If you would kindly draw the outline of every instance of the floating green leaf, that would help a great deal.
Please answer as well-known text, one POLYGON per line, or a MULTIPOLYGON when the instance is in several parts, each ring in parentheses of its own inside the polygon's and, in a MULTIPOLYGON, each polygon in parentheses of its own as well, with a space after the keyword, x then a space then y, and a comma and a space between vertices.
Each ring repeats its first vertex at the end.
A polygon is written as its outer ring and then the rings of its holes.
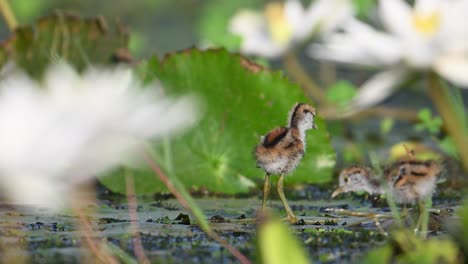
MULTIPOLYGON (((256 167, 252 152, 255 145, 259 143, 261 135, 265 134, 272 128, 286 125, 287 114, 291 107, 298 101, 309 102, 299 87, 284 77, 282 73, 269 71, 239 55, 233 55, 224 50, 214 50, 202 51, 192 49, 167 56, 161 63, 155 57, 140 69, 147 82, 161 80, 168 94, 197 94, 205 106, 205 113, 198 125, 182 137, 172 138, 168 144, 153 147, 153 156, 166 171, 171 171, 189 188, 206 188, 212 192, 232 193, 245 192, 255 186, 252 180, 262 181, 264 172, 256 167)), ((319 129, 308 132, 306 154, 301 164, 295 172, 286 178, 286 183, 313 183, 326 182, 330 180, 335 161, 335 154, 330 143, 330 139, 323 119, 317 116, 316 121, 319 129)), ((148 193, 166 190, 161 183, 155 180, 153 174, 147 168, 135 172, 135 186, 138 193, 148 193)), ((112 190, 120 192, 125 191, 123 173, 116 173, 108 177, 103 178, 102 182, 112 190)))
POLYGON ((63 59, 75 66, 78 70, 82 70, 87 64, 108 64, 119 58, 123 55, 128 57, 128 53, 126 50, 129 37, 128 30, 119 24, 114 32, 110 30, 105 20, 101 17, 93 19, 84 19, 67 13, 59 12, 55 12, 54 14, 37 20, 35 24, 17 28, 6 42, 0 46, 0 66, 4 66, 7 61, 13 61, 19 66, 27 71, 31 76, 40 77, 49 63, 58 59, 63 59))

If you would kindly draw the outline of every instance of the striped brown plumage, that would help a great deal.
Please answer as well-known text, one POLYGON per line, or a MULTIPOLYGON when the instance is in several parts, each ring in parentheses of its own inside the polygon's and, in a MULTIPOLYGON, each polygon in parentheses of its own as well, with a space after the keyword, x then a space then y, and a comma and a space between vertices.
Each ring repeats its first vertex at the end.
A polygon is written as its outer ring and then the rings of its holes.
POLYGON ((261 140, 254 150, 254 154, 256 161, 257 167, 261 168, 266 172, 263 195, 262 210, 265 209, 266 200, 270 189, 270 175, 280 175, 277 185, 277 190, 280 198, 288 214, 288 219, 292 224, 298 221, 295 215, 289 206, 284 195, 283 186, 284 176, 293 172, 299 164, 303 157, 305 152, 305 131, 311 129, 317 128, 314 122, 315 112, 315 108, 303 103, 298 103, 291 108, 287 127, 278 127, 268 132, 261 140))

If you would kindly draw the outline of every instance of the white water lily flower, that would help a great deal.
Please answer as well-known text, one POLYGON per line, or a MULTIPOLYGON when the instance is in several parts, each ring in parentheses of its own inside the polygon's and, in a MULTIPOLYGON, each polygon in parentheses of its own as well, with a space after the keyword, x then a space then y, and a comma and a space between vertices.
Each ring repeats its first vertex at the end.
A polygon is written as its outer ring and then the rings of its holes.
POLYGON ((280 56, 297 44, 306 40, 315 33, 326 34, 330 32, 346 19, 352 16, 353 10, 351 1, 347 0, 320 0, 314 1, 306 8, 303 7, 299 0, 287 0, 283 3, 271 3, 267 5, 263 13, 250 10, 242 10, 233 17, 230 22, 229 29, 233 34, 238 35, 242 38, 242 43, 240 49, 242 53, 262 56, 272 58, 280 56))
POLYGON ((23 73, 17 73, 9 76, 0 83, 0 188, 2 193, 17 203, 33 205, 55 209, 61 208, 67 201, 68 194, 77 184, 85 182, 99 174, 127 161, 143 144, 145 140, 153 139, 188 128, 197 121, 197 107, 193 97, 184 97, 173 99, 164 96, 160 87, 143 87, 134 79, 130 70, 122 68, 111 70, 92 69, 80 76, 69 65, 59 64, 48 69, 44 82, 40 84, 30 79, 23 73))
POLYGON ((369 66, 383 67, 385 70, 369 80, 363 86, 352 103, 352 107, 359 109, 373 105, 386 98, 404 79, 407 75, 415 71, 434 71, 444 78, 458 85, 468 87, 468 0, 416 0, 414 6, 410 6, 404 0, 380 0, 379 5, 379 16, 386 31, 379 31, 357 20, 351 20, 342 27, 343 31, 335 33, 329 36, 323 45, 312 45, 310 51, 311 55, 316 58, 332 60, 338 62, 369 66))

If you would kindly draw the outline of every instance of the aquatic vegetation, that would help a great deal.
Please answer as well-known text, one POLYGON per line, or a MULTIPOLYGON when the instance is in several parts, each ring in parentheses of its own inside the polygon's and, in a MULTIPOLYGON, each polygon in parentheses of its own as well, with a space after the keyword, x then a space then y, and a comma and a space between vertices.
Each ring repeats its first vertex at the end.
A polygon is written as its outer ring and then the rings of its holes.
POLYGON ((392 235, 391 242, 383 247, 373 250, 365 257, 363 263, 391 263, 395 262, 402 263, 461 263, 463 259, 460 259, 459 251, 455 243, 448 239, 443 239, 433 238, 426 240, 422 240, 420 239, 412 233, 404 230, 394 231, 392 235))
POLYGON ((127 48, 130 35, 128 28, 119 23, 111 28, 103 17, 85 19, 71 13, 56 11, 50 15, 37 20, 35 24, 18 26, 12 31, 12 35, 0 45, 0 64, 3 68, 8 62, 13 62, 31 76, 35 78, 41 78, 49 65, 55 63, 59 60, 65 60, 81 73, 89 65, 108 65, 112 62, 128 62, 132 60, 131 56, 127 48))

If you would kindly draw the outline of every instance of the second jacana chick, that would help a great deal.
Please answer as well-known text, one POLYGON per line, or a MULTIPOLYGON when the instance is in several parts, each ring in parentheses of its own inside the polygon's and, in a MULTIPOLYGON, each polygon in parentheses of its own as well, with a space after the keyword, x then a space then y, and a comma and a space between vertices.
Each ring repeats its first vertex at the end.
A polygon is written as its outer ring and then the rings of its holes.
POLYGON ((366 167, 360 166, 352 166, 345 169, 340 173, 339 178, 339 187, 331 194, 332 199, 341 193, 352 192, 358 192, 362 191, 366 192, 370 194, 383 194, 384 192, 379 180, 373 176, 374 174, 371 169, 366 167))
POLYGON ((303 158, 306 144, 305 139, 305 134, 306 130, 317 128, 314 122, 315 114, 315 109, 309 105, 302 103, 297 103, 289 113, 288 127, 279 127, 270 131, 266 136, 262 137, 261 141, 255 148, 254 153, 257 163, 257 167, 263 168, 266 173, 264 184, 262 210, 265 209, 266 202, 270 189, 270 175, 280 175, 277 184, 277 192, 287 212, 289 222, 294 223, 298 221, 294 213, 290 208, 285 197, 283 189, 284 176, 293 172, 303 158))
MULTIPOLYGON (((424 201, 426 198, 431 197, 435 188, 437 176, 441 173, 441 166, 438 162, 432 161, 420 161, 413 159, 398 161, 384 169, 384 181, 387 185, 387 189, 390 193, 395 202, 402 204, 411 204, 417 202, 420 214, 417 222, 415 232, 422 226, 423 217, 422 216, 425 210, 424 201)), ((371 194, 381 194, 385 193, 385 188, 373 177, 373 173, 370 169, 363 167, 352 167, 342 171, 339 178, 339 186, 332 194, 332 198, 343 192, 365 191, 371 194)))
MULTIPOLYGON (((418 200, 423 200, 432 195, 436 185, 437 176, 441 173, 441 166, 438 162, 432 161, 421 161, 412 159, 410 160, 404 160, 393 163, 384 169, 384 182, 386 182, 388 190, 392 193, 393 198, 397 203, 406 204, 413 203, 418 200)), ((332 198, 341 193, 348 192, 365 191, 371 194, 380 194, 384 193, 384 188, 376 178, 374 174, 369 168, 357 166, 353 166, 342 171, 339 177, 339 186, 332 194, 332 198)))

